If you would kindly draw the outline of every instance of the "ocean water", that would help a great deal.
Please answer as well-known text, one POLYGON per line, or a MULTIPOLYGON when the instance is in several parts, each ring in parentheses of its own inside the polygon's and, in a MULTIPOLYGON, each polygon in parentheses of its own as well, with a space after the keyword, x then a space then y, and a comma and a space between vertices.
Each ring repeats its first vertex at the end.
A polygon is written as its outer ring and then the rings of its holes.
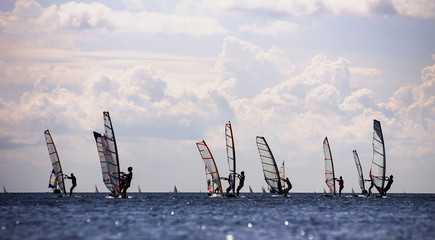
POLYGON ((364 239, 435 239, 435 194, 389 194, 388 198, 326 197, 322 194, 308 193, 294 193, 287 197, 273 198, 271 194, 243 194, 238 198, 207 198, 205 193, 131 193, 129 199, 108 199, 104 193, 78 193, 73 197, 62 197, 49 193, 11 193, 0 195, 0 239, 183 239, 364 239))

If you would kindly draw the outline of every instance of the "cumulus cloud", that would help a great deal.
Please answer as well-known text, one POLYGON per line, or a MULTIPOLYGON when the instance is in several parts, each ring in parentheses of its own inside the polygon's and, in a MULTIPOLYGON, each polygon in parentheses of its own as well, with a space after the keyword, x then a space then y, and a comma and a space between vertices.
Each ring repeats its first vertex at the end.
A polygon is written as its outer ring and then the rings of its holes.
POLYGON ((249 42, 243 41, 234 37, 227 37, 224 41, 223 49, 215 65, 216 70, 221 73, 221 79, 226 87, 229 95, 240 97, 253 97, 267 87, 271 87, 287 78, 293 72, 295 68, 282 50, 277 47, 273 47, 266 51, 262 49, 258 46, 249 42))
POLYGON ((126 33, 157 34, 183 34, 195 36, 205 36, 225 34, 226 30, 216 20, 211 18, 174 15, 144 11, 136 12, 120 11, 114 10, 101 3, 94 2, 89 4, 83 3, 70 2, 58 5, 52 5, 46 8, 42 8, 38 3, 33 0, 18 0, 13 11, 4 13, 0 16, 1 28, 2 32, 9 33, 46 33, 59 32, 68 30, 72 31, 85 30, 99 31, 102 33, 126 33))

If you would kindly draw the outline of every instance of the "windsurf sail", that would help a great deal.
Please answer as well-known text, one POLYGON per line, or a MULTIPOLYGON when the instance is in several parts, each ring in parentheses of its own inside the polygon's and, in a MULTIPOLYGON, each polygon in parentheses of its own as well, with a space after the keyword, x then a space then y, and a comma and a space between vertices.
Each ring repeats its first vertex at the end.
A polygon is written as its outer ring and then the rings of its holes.
POLYGON ((142 193, 140 186, 138 184, 138 193, 142 193))
POLYGON ((8 193, 5 186, 3 184, 3 191, 4 193, 8 193))
POLYGON ((283 187, 281 183, 279 172, 273 155, 264 137, 258 136, 257 135, 256 140, 257 146, 261 160, 265 179, 266 182, 270 188, 271 193, 277 193, 281 194, 283 193, 282 188, 283 187))
POLYGON ((281 178, 281 185, 283 189, 285 186, 285 165, 284 161, 283 161, 281 166, 279 170, 280 180, 281 178))
POLYGON ((50 175, 49 181, 49 185, 48 187, 53 189, 57 189, 57 185, 56 174, 53 168, 52 171, 50 175))
POLYGON ((220 179, 219 173, 215 162, 210 150, 209 149, 205 141, 203 140, 201 141, 196 143, 197 147, 205 165, 206 176, 207 180, 207 186, 210 193, 218 193, 222 194, 223 193, 222 189, 222 185, 220 179))
POLYGON ((385 148, 383 136, 380 122, 374 118, 373 133, 373 156, 372 163, 370 171, 370 179, 381 195, 384 195, 384 191, 386 170, 386 163, 385 148))
MULTIPOLYGON (((62 193, 66 194, 64 179, 64 174, 63 174, 61 165, 60 161, 54 142, 50 133, 48 129, 44 132, 49 155, 55 175, 55 179, 54 183, 57 183, 57 185, 59 189, 62 193)), ((54 188, 54 193, 56 190, 56 188, 54 188)))
POLYGON ((96 141, 97 148, 100 160, 101 170, 102 168, 103 181, 105 185, 109 190, 113 196, 118 196, 121 194, 120 183, 120 175, 119 160, 116 142, 112 124, 110 119, 109 112, 103 112, 105 130, 105 134, 101 135, 100 133, 94 132, 94 137, 96 141))
POLYGON ((333 162, 332 155, 327 137, 326 136, 323 142, 323 146, 325 162, 325 182, 328 188, 330 193, 336 194, 335 181, 335 175, 333 162))
POLYGON ((359 180, 359 183, 362 193, 366 193, 367 192, 365 188, 365 184, 363 174, 362 167, 356 150, 353 150, 353 154, 355 162, 359 177, 358 182, 359 180))
POLYGON ((174 193, 178 193, 178 191, 176 185, 174 185, 174 193))
POLYGON ((95 185, 95 193, 99 193, 99 191, 97 187, 97 185, 95 185))
POLYGON ((254 193, 250 185, 249 188, 250 193, 254 193))
POLYGON ((229 121, 225 126, 225 134, 226 144, 227 158, 229 167, 230 175, 229 175, 231 179, 230 179, 233 196, 235 194, 236 174, 237 176, 236 169, 236 165, 235 148, 234 141, 231 124, 229 121))

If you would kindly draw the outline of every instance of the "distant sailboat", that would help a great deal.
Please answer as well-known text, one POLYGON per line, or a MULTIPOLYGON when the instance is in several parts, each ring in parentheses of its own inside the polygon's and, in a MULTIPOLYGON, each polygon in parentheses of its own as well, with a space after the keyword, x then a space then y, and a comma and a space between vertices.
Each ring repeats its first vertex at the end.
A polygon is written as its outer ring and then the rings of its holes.
POLYGON ((353 150, 353 154, 355 162, 359 177, 358 180, 361 190, 362 194, 367 194, 367 190, 365 188, 365 183, 363 175, 362 167, 356 150, 353 150))
POLYGON ((197 147, 205 165, 206 178, 207 182, 207 186, 209 193, 209 195, 215 197, 222 196, 223 191, 222 190, 222 185, 220 179, 219 173, 215 162, 210 150, 209 149, 205 141, 203 140, 201 141, 196 143, 197 147))
POLYGON ((250 193, 254 193, 254 192, 251 187, 250 185, 249 188, 250 193))
POLYGON ((266 182, 270 188, 270 191, 273 193, 283 194, 283 190, 282 187, 279 173, 277 165, 272 153, 264 137, 258 136, 257 135, 256 140, 257 146, 261 160, 265 179, 266 182))
POLYGON ((97 185, 95 185, 95 193, 99 193, 99 191, 97 187, 97 185))
POLYGON ((142 193, 140 186, 138 184, 138 193, 142 193))
POLYGON ((229 174, 231 185, 232 196, 235 196, 235 188, 237 176, 236 167, 236 163, 235 148, 234 141, 231 124, 229 121, 225 126, 225 131, 226 147, 227 157, 229 168, 230 176, 229 174))
POLYGON ((325 182, 327 186, 329 189, 329 193, 336 195, 335 180, 335 175, 333 162, 332 155, 327 137, 326 136, 323 142, 323 146, 325 162, 325 182))
POLYGON ((372 182, 378 191, 382 195, 380 196, 385 196, 386 194, 384 190, 385 186, 386 174, 386 160, 384 140, 382 132, 381 125, 379 121, 375 119, 373 126, 373 156, 372 163, 369 175, 372 182))
POLYGON ((3 191, 4 193, 8 193, 6 189, 5 185, 3 185, 3 191))
POLYGON ((103 114, 105 134, 103 135, 94 131, 94 138, 95 138, 100 161, 102 172, 103 177, 103 181, 105 185, 109 190, 112 197, 117 197, 121 196, 120 181, 120 176, 119 159, 115 136, 113 129, 112 123, 110 117, 109 112, 105 111, 103 114))
POLYGON ((178 193, 178 190, 175 184, 174 186, 174 190, 173 191, 174 193, 178 193))
POLYGON ((66 194, 64 179, 64 174, 63 174, 61 165, 57 150, 51 135, 48 129, 44 132, 44 134, 50 159, 53 169, 50 175, 49 183, 49 187, 52 188, 54 193, 62 193, 66 194))
POLYGON ((285 186, 285 165, 284 161, 283 161, 281 166, 279 170, 279 174, 281 182, 281 185, 284 190, 285 186))

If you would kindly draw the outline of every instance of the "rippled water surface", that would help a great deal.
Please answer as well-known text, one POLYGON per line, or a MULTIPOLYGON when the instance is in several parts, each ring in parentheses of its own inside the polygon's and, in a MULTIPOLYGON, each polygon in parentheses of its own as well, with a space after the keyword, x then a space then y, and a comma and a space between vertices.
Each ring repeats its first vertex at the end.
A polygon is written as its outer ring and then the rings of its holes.
POLYGON ((238 198, 207 198, 204 193, 132 193, 130 199, 107 199, 105 193, 77 193, 75 197, 60 197, 47 193, 11 193, 0 195, 0 239, 126 239, 435 239, 435 194, 390 194, 387 199, 377 198, 360 198, 347 196, 339 198, 325 197, 321 194, 295 193, 287 198, 274 198, 269 194, 245 194, 238 198))

